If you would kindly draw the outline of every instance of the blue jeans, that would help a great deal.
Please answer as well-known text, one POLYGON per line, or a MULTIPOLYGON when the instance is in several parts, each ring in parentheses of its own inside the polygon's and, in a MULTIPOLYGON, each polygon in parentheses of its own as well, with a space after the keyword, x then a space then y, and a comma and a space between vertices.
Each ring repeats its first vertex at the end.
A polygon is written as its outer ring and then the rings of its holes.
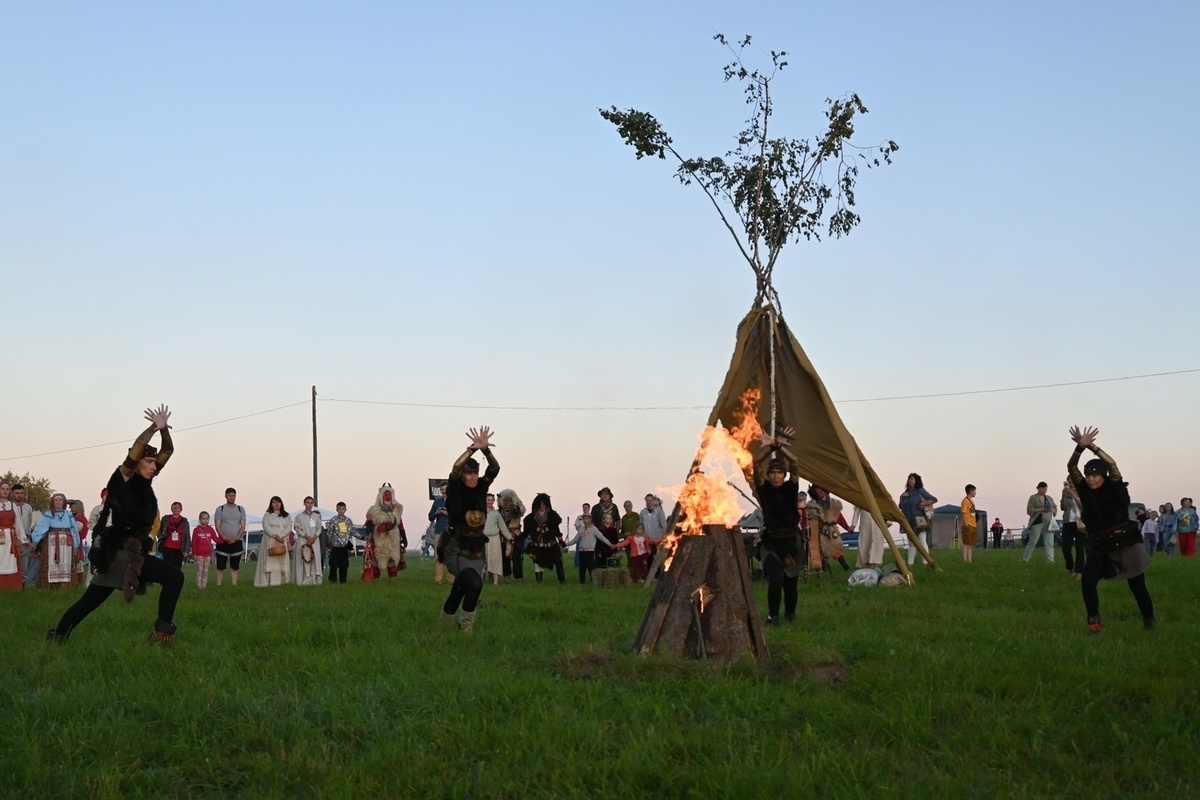
POLYGON ((1047 563, 1054 563, 1054 543, 1053 532, 1048 530, 1049 521, 1031 525, 1029 540, 1025 547, 1023 557, 1024 562, 1029 561, 1039 541, 1044 539, 1044 544, 1047 563))

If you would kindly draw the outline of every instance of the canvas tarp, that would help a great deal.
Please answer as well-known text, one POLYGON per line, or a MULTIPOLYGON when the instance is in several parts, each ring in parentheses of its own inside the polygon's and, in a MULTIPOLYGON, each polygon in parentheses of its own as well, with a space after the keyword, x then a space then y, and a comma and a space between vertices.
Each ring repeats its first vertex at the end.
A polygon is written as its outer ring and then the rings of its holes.
MULTIPOLYGON (((789 448, 798 459, 800 476, 870 513, 880 531, 887 531, 886 521, 896 521, 912 543, 922 550, 901 511, 845 427, 816 370, 774 306, 766 305, 753 308, 739 324, 735 348, 728 372, 708 423, 732 429, 739 423, 743 395, 749 388, 760 388, 763 397, 758 407, 758 421, 764 430, 771 430, 772 402, 774 396, 775 431, 791 425, 796 431, 796 439, 789 448)), ((889 546, 897 563, 907 573, 904 562, 888 534, 889 546)))

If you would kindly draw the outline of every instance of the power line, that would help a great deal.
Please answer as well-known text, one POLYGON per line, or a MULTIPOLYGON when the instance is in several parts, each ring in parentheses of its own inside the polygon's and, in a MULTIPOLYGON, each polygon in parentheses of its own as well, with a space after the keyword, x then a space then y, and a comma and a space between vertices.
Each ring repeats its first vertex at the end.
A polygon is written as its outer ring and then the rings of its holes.
MULTIPOLYGON (((398 405, 405 408, 429 408, 460 409, 484 411, 681 411, 712 410, 712 405, 459 405, 447 403, 409 403, 401 401, 365 401, 361 399, 346 399, 335 397, 318 397, 323 401, 334 403, 357 403, 367 405, 398 405)), ((891 395, 880 397, 859 397, 833 402, 844 405, 850 403, 877 403, 907 399, 925 399, 937 397, 964 397, 970 395, 994 395, 1001 392, 1018 392, 1039 389, 1060 389, 1064 386, 1084 386, 1092 384, 1107 384, 1122 380, 1140 380, 1146 378, 1162 378, 1171 375, 1184 375, 1200 371, 1199 367, 1191 369, 1177 369, 1171 372, 1152 372, 1139 375, 1123 375, 1119 378, 1094 378, 1090 380, 1071 380, 1056 384, 1034 384, 1026 386, 1005 386, 1000 389, 974 389, 956 392, 930 392, 923 395, 891 395)))
POLYGON ((498 406, 403 402, 399 401, 381 401, 334 398, 318 396, 320 400, 327 402, 425 408, 468 410, 532 411, 661 411, 710 410, 711 406, 643 406, 639 407, 627 406, 623 407, 607 406, 498 406))
POLYGON ((1076 386, 1187 374, 1200 372, 1200 367, 1191 369, 1126 376, 1056 383, 951 392, 919 394, 915 395, 887 396, 836 401, 840 403, 856 403, 963 396, 1011 392, 1030 390, 1076 386))
MULTIPOLYGON (((436 409, 559 412, 636 412, 712 410, 709 405, 675 406, 498 406, 387 401, 318 397, 325 402, 436 409)), ((1180 370, 1066 382, 948 392, 885 396, 839 400, 833 402, 843 404, 968 396, 1098 384, 1200 373, 1200 367, 1180 370)), ((263 415, 303 405, 309 405, 310 399, 176 430, 176 432, 187 432, 263 415)), ((0 461, 11 461, 77 452, 125 444, 128 440, 111 442, 25 455, 0 458, 0 461)))
MULTIPOLYGON (((189 427, 174 429, 176 433, 191 431, 270 413, 302 405, 307 405, 309 400, 299 402, 259 411, 189 427)), ((118 441, 53 451, 12 457, 0 458, 0 461, 12 461, 24 459, 78 452, 105 447, 127 444, 130 440, 124 439, 118 441)))

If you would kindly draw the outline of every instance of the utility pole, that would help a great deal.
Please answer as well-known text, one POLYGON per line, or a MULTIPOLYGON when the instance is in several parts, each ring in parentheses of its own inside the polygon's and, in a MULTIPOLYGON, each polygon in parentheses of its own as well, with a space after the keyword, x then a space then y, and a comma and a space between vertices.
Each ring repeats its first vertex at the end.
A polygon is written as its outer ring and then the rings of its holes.
POLYGON ((314 384, 312 387, 312 434, 313 464, 313 486, 312 493, 314 502, 314 506, 319 505, 318 494, 318 462, 317 439, 317 392, 314 384))

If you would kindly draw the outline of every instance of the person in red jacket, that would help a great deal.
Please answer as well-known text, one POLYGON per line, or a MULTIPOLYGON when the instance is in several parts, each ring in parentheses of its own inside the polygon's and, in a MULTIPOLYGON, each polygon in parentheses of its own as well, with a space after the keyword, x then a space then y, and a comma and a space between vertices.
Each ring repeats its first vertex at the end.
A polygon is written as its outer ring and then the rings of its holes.
POLYGON ((160 527, 158 537, 158 552, 164 560, 178 568, 182 568, 185 557, 189 551, 190 539, 190 523, 182 514, 182 504, 177 501, 171 504, 171 514, 163 518, 160 527))
POLYGON ((651 545, 659 543, 660 539, 651 539, 645 536, 644 526, 639 521, 629 536, 614 545, 614 549, 629 549, 629 567, 631 579, 635 582, 640 582, 644 580, 648 571, 651 545))
POLYGON ((207 511, 202 511, 199 516, 199 524, 191 535, 191 550, 196 566, 196 584, 198 588, 206 588, 209 570, 218 537, 215 528, 209 524, 210 516, 207 511))

